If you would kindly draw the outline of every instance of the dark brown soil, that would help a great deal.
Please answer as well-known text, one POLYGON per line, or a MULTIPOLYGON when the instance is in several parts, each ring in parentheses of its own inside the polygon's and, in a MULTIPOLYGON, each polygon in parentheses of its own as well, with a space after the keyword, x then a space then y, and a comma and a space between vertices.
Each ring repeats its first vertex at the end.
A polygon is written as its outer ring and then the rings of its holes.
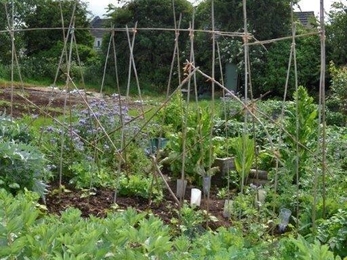
POLYGON ((12 90, 11 88, 0 88, 0 113, 4 113, 9 116, 12 112, 12 117, 19 117, 25 114, 32 114, 37 115, 41 114, 53 116, 53 117, 62 113, 66 98, 66 106, 69 107, 83 102, 82 97, 77 95, 70 95, 60 90, 54 90, 50 88, 36 87, 22 88, 16 87, 12 90))
MULTIPOLYGON (((70 207, 74 207, 80 209, 83 217, 87 217, 90 215, 101 217, 105 217, 107 213, 116 210, 123 210, 129 207, 133 207, 139 212, 149 212, 161 218, 166 224, 170 224, 172 218, 178 218, 177 212, 179 206, 170 194, 167 188, 164 191, 164 197, 162 201, 158 202, 152 201, 139 197, 127 197, 121 196, 116 198, 116 203, 114 203, 114 191, 110 189, 93 189, 89 192, 88 190, 77 190, 72 187, 65 187, 65 190, 59 191, 57 183, 53 183, 50 187, 50 191, 46 199, 48 211, 52 213, 59 214, 67 208, 70 207)), ((214 229, 222 226, 229 227, 231 223, 229 220, 223 217, 223 212, 224 200, 218 199, 216 197, 212 192, 209 199, 203 198, 199 209, 206 210, 206 219, 209 219, 208 224, 209 228, 214 229), (207 216, 212 216, 215 218, 210 218, 207 216)), ((186 204, 190 202, 190 192, 192 187, 187 187, 187 189, 184 200, 186 204)), ((176 188, 174 183, 170 183, 171 189, 175 192, 176 188)))
MULTIPOLYGON (((109 189, 102 189, 94 190, 88 197, 89 191, 85 191, 77 190, 72 187, 67 187, 67 190, 58 192, 58 185, 54 183, 50 185, 50 190, 46 200, 47 207, 50 213, 58 214, 62 211, 69 207, 74 207, 82 210, 82 216, 87 217, 91 215, 102 217, 106 216, 107 212, 114 210, 116 205, 118 210, 130 207, 136 208, 140 212, 151 212, 162 219, 165 223, 169 224, 172 218, 177 218, 177 210, 179 206, 172 197, 167 189, 164 190, 164 198, 160 203, 150 202, 146 199, 135 197, 118 197, 115 204, 113 203, 114 197, 114 191, 109 189)), ((90 93, 83 98, 78 94, 71 95, 59 90, 52 90, 51 88, 33 87, 27 87, 24 89, 17 87, 13 89, 4 87, 0 87, 0 114, 10 115, 11 111, 13 117, 19 117, 25 115, 46 115, 54 117, 62 113, 64 105, 70 107, 75 105, 84 104, 84 98, 90 99, 101 98, 95 93, 90 93)), ((213 229, 223 226, 230 226, 230 221, 224 218, 222 214, 224 204, 224 200, 217 199, 213 191, 209 200, 203 199, 200 208, 207 211, 211 215, 215 217, 218 221, 209 221, 208 226, 213 229)), ((191 187, 187 187, 187 191, 184 199, 189 203, 191 187)), ((170 184, 173 191, 176 191, 175 183, 170 184)))

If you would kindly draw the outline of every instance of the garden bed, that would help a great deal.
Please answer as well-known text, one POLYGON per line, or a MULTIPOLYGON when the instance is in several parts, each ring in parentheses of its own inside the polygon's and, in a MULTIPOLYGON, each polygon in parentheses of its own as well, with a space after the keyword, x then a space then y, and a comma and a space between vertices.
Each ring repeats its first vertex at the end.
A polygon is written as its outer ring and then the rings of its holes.
MULTIPOLYGON (((91 215, 98 217, 105 217, 108 212, 125 210, 126 208, 131 207, 135 208, 139 212, 150 212, 162 219, 167 224, 171 224, 171 220, 174 218, 178 219, 177 211, 179 207, 172 197, 167 189, 164 189, 164 197, 162 201, 158 202, 150 201, 141 197, 131 196, 121 196, 117 197, 116 205, 113 203, 114 195, 114 190, 104 188, 100 189, 94 189, 90 191, 86 190, 79 190, 67 185, 65 191, 58 192, 58 183, 52 183, 49 189, 49 193, 46 199, 46 205, 49 212, 58 215, 67 208, 72 207, 80 209, 83 217, 87 217, 91 215)), ((203 199, 202 201, 200 209, 208 211, 209 215, 214 217, 208 223, 209 228, 214 230, 221 226, 228 227, 231 225, 231 221, 223 217, 223 212, 224 200, 218 199, 215 193, 211 193, 209 201, 203 199)), ((184 200, 189 204, 190 196, 190 191, 191 187, 187 187, 187 188, 184 200)), ((168 182, 172 190, 176 190, 176 186, 175 182, 168 182)))
MULTIPOLYGON (((117 198, 116 204, 113 203, 114 191, 106 188, 101 188, 90 191, 77 189, 67 183, 65 191, 58 192, 58 183, 51 183, 49 189, 46 200, 46 206, 49 212, 55 214, 61 214, 61 212, 70 207, 81 209, 83 218, 91 215, 99 217, 105 217, 108 212, 116 210, 123 210, 129 207, 133 207, 139 212, 151 212, 162 219, 165 223, 170 224, 171 219, 178 218, 177 211, 179 207, 172 197, 167 189, 164 189, 164 199, 158 203, 156 202, 151 202, 147 199, 134 196, 129 197, 119 196, 117 198)), ((17 85, 11 95, 11 88, 5 87, 0 88, 0 111, 10 115, 11 103, 12 99, 12 113, 13 117, 20 117, 26 115, 37 115, 45 113, 54 117, 62 114, 66 95, 62 90, 42 87, 31 86, 23 89, 17 85)), ((211 192, 211 195, 208 201, 203 199, 201 205, 200 209, 208 211, 209 215, 214 217, 214 221, 209 221, 209 227, 215 229, 221 226, 230 227, 230 221, 223 217, 223 212, 224 200, 218 199, 215 192, 211 192)), ((77 93, 67 95, 67 107, 85 104, 84 100, 81 95, 77 93)), ((93 92, 89 92, 84 96, 89 101, 101 98, 100 94, 93 92)), ((191 187, 188 187, 184 198, 189 204, 191 187)), ((168 182, 174 192, 176 188, 176 182, 168 182)), ((133 102, 127 106, 137 107, 140 105, 136 102, 133 102)))

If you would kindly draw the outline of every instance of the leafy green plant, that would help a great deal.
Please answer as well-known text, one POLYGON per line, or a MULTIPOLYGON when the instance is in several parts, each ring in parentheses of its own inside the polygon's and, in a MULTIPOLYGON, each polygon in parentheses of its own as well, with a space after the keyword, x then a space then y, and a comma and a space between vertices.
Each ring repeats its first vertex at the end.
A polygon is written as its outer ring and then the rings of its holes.
POLYGON ((0 189, 0 258, 11 258, 15 259, 20 256, 27 245, 26 235, 29 233, 29 229, 33 226, 40 214, 40 211, 35 207, 35 202, 38 198, 38 194, 27 192, 20 194, 15 197, 3 189, 0 189))
POLYGON ((215 149, 215 153, 217 158, 224 158, 229 157, 235 155, 236 151, 235 150, 235 142, 236 138, 226 137, 219 136, 215 136, 214 138, 213 136, 213 142, 215 149))
POLYGON ((285 143, 284 149, 281 149, 281 155, 285 163, 285 168, 289 169, 292 172, 293 182, 296 182, 295 165, 299 159, 299 169, 298 176, 299 178, 305 174, 305 169, 310 169, 306 167, 309 162, 309 158, 312 149, 316 148, 317 138, 317 130, 318 122, 317 118, 318 114, 316 105, 313 102, 313 98, 309 96, 307 91, 304 87, 300 86, 294 94, 295 104, 291 103, 286 112, 284 125, 286 130, 286 135, 284 139, 285 143))
POLYGON ((293 257, 296 259, 300 259, 304 260, 308 259, 317 260, 341 260, 341 257, 337 256, 335 257, 333 252, 328 249, 330 248, 326 245, 322 245, 319 241, 315 240, 314 243, 309 243, 301 236, 300 236, 296 239, 292 238, 294 237, 289 238, 289 241, 295 245, 296 249, 293 257))
POLYGON ((168 127, 174 132, 182 131, 183 118, 186 112, 185 105, 184 107, 185 102, 183 99, 182 93, 178 92, 173 95, 173 96, 169 102, 160 110, 158 112, 156 116, 157 121, 163 128, 163 126, 168 127))
POLYGON ((347 211, 344 209, 338 209, 336 213, 328 219, 322 221, 318 228, 318 237, 321 242, 329 246, 330 250, 336 254, 342 257, 347 257, 347 211))
POLYGON ((15 121, 5 115, 0 115, 0 141, 12 141, 25 143, 29 143, 34 139, 26 125, 15 121))
POLYGON ((73 175, 69 182, 71 184, 75 185, 76 188, 84 188, 93 187, 97 188, 102 187, 114 187, 116 182, 115 175, 112 171, 106 168, 97 167, 97 165, 91 160, 88 161, 84 160, 79 162, 74 162, 69 168, 73 175))
POLYGON ((195 239, 191 247, 190 253, 193 259, 256 259, 255 252, 251 248, 247 248, 246 243, 244 236, 241 231, 234 228, 227 229, 225 228, 221 228, 215 233, 207 232, 195 239))
POLYGON ((244 182, 248 175, 252 166, 255 152, 254 149, 254 139, 251 138, 247 135, 237 137, 234 144, 235 156, 234 158, 236 171, 237 171, 241 178, 241 191, 243 188, 244 182))
POLYGON ((343 127, 346 123, 347 107, 346 97, 347 99, 347 93, 345 85, 345 83, 347 79, 347 67, 342 67, 338 68, 331 60, 329 67, 329 71, 332 77, 331 82, 331 93, 329 96, 328 103, 327 101, 328 108, 336 112, 340 112, 343 116, 342 121, 339 125, 342 124, 343 127))
POLYGON ((44 181, 49 175, 46 161, 42 153, 35 147, 26 144, 10 142, 0 142, 0 187, 4 188, 11 192, 15 193, 26 188, 37 192, 42 196, 44 196, 47 187, 44 181))
POLYGON ((201 176, 212 175, 219 169, 211 166, 216 157, 213 142, 209 142, 210 133, 212 125, 212 121, 211 114, 205 110, 192 108, 191 110, 187 111, 186 118, 187 122, 187 126, 185 130, 181 132, 173 133, 169 136, 168 150, 169 154, 165 161, 170 161, 170 168, 173 173, 177 175, 181 172, 183 161, 183 155, 185 164, 184 166, 187 179, 188 179, 192 182, 200 182, 201 176), (186 154, 183 154, 184 150, 186 154))
POLYGON ((229 120, 233 119, 237 121, 242 122, 244 117, 244 111, 243 107, 239 102, 234 100, 235 99, 229 98, 231 99, 224 99, 220 104, 219 112, 220 111, 219 117, 224 120, 229 120))
POLYGON ((185 203, 181 208, 179 212, 177 209, 177 214, 181 215, 180 216, 180 222, 176 219, 172 219, 170 223, 175 224, 180 223, 179 228, 183 235, 187 236, 190 240, 191 240, 200 233, 202 232, 203 228, 202 229, 202 224, 205 220, 205 216, 201 210, 197 209, 194 207, 192 207, 185 203))
POLYGON ((21 190, 27 189, 37 191, 43 198, 47 187, 45 183, 49 178, 50 174, 48 166, 48 162, 40 151, 39 148, 31 144, 33 137, 23 124, 18 123, 5 117, 0 117, 0 187, 4 188, 9 191, 16 193, 21 190))
POLYGON ((119 195, 128 196, 137 196, 148 199, 152 195, 155 199, 160 200, 163 196, 162 186, 160 182, 158 186, 158 183, 154 184, 154 182, 153 177, 146 177, 142 176, 139 174, 132 174, 134 175, 126 176, 121 176, 119 186, 119 195))

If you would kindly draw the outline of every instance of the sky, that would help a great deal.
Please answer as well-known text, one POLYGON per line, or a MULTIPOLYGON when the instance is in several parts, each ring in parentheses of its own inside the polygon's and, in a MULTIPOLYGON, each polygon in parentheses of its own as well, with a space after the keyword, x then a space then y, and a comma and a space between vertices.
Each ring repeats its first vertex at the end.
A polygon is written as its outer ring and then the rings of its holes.
MULTIPOLYGON (((112 4, 117 5, 118 1, 119 0, 86 0, 86 2, 89 2, 89 8, 95 16, 99 16, 102 17, 105 12, 105 8, 106 8, 108 4, 112 4)), ((314 11, 316 16, 318 16, 320 12, 319 13, 320 7, 320 0, 301 0, 299 5, 300 5, 302 11, 314 11)), ((336 0, 324 0, 325 10, 329 11, 330 4, 336 0)), ((193 3, 199 1, 197 0, 188 0, 193 3)))

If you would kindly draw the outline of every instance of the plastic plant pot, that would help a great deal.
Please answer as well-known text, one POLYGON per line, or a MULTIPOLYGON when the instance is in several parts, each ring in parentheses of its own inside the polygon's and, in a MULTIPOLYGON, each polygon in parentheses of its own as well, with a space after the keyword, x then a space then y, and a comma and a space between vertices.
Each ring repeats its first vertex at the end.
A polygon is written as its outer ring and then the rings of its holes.
POLYGON ((258 189, 256 194, 255 197, 255 206, 258 207, 262 207, 260 206, 264 205, 266 197, 267 192, 263 189, 262 188, 258 189))
POLYGON ((223 211, 223 217, 227 218, 231 218, 230 217, 232 213, 233 205, 233 201, 231 200, 225 200, 223 211))
POLYGON ((203 176, 203 191, 205 195, 209 195, 211 186, 211 176, 203 176))
POLYGON ((192 188, 191 191, 191 198, 190 202, 191 206, 200 206, 201 202, 201 192, 202 194, 201 190, 200 190, 196 188, 192 188))
POLYGON ((279 216, 280 222, 279 226, 279 230, 282 234, 284 232, 289 222, 289 218, 290 218, 292 212, 290 212, 292 211, 286 208, 282 208, 280 211, 279 216))
POLYGON ((160 150, 164 149, 167 144, 168 140, 167 138, 152 138, 154 139, 150 139, 150 145, 149 152, 150 154, 154 154, 159 150, 160 150))

